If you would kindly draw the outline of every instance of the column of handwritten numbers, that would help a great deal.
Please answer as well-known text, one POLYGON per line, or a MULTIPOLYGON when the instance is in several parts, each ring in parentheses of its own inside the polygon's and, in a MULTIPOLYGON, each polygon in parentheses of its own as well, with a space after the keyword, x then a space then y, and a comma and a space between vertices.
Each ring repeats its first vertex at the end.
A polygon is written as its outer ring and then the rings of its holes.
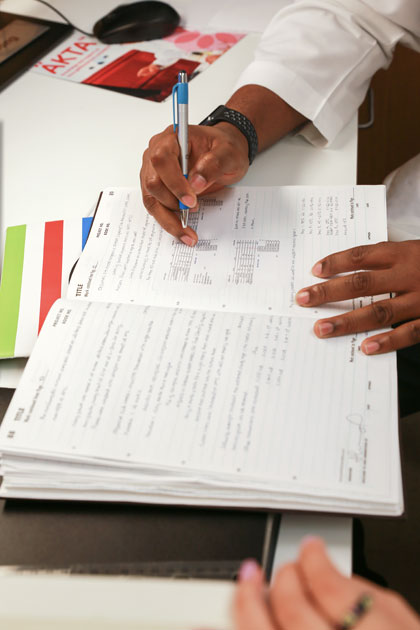
POLYGON ((199 212, 191 212, 189 213, 188 224, 189 226, 196 231, 197 231, 199 219, 199 212))
POLYGON ((304 271, 308 271, 312 266, 317 255, 314 251, 314 244, 317 240, 316 236, 318 231, 318 219, 316 209, 316 201, 314 195, 310 195, 307 199, 306 208, 308 219, 308 232, 307 230, 308 237, 306 240, 304 252, 304 271))
POLYGON ((253 280, 253 273, 255 266, 255 261, 257 242, 250 240, 238 240, 235 244, 236 246, 234 262, 232 273, 228 278, 228 281, 236 284, 252 284, 253 280))
MULTIPOLYGON (((302 374, 302 369, 299 364, 292 370, 293 374, 299 374, 299 378, 293 377, 285 382, 286 364, 295 363, 295 358, 293 354, 297 349, 298 355, 304 354, 305 349, 301 344, 303 340, 300 334, 297 335, 298 342, 296 347, 291 338, 296 335, 293 330, 296 320, 289 317, 282 317, 277 320, 276 335, 276 342, 279 346, 278 353, 278 363, 275 376, 276 394, 275 410, 272 436, 270 443, 273 449, 273 473, 298 480, 300 468, 297 462, 296 451, 292 447, 296 440, 296 419, 289 409, 293 409, 292 401, 301 400, 302 374), (290 351, 293 352, 290 358, 290 351)), ((304 360, 302 364, 305 368, 304 360)))
POLYGON ((345 204, 340 204, 340 200, 338 195, 334 195, 333 200, 333 204, 334 208, 333 212, 334 216, 334 235, 339 241, 340 235, 342 231, 340 226, 342 219, 341 212, 342 212, 341 208, 345 204))
POLYGON ((324 233, 323 228, 323 203, 321 195, 313 195, 311 198, 311 204, 313 208, 315 224, 314 237, 311 243, 311 260, 310 267, 320 258, 321 254, 321 250, 320 246, 323 241, 323 237, 324 233))
POLYGON ((282 425, 287 419, 284 413, 283 369, 287 356, 290 328, 290 318, 272 316, 258 319, 258 327, 252 341, 252 350, 250 356, 253 374, 252 385, 249 392, 249 401, 247 423, 244 423, 243 431, 244 435, 248 435, 247 441, 248 445, 245 450, 243 468, 247 468, 247 461, 257 472, 276 475, 288 450, 287 443, 283 440, 282 431, 282 425), (259 428, 254 432, 252 426, 257 423, 259 428), (260 425, 265 424, 264 431, 260 425))
POLYGON ((350 214, 351 208, 353 204, 354 207, 354 188, 352 191, 349 204, 345 204, 342 215, 341 221, 341 225, 343 244, 340 249, 346 249, 348 246, 348 233, 350 214))
POLYGON ((194 252, 193 248, 188 247, 181 243, 175 243, 170 268, 168 275, 168 280, 178 282, 187 282, 189 277, 193 256, 194 252))
POLYGON ((316 211, 316 197, 313 195, 309 196, 302 196, 298 201, 297 231, 298 235, 297 244, 298 249, 297 254, 297 276, 302 278, 306 274, 313 264, 316 253, 314 253, 314 236, 318 230, 316 211))
POLYGON ((175 368, 174 373, 174 379, 180 377, 175 388, 175 380, 170 389, 175 392, 172 406, 167 409, 168 424, 167 447, 166 455, 168 459, 183 466, 199 466, 210 460, 210 450, 207 446, 207 434, 209 423, 217 422, 217 414, 212 413, 213 409, 209 404, 209 391, 215 378, 215 362, 218 337, 217 331, 214 327, 215 314, 202 311, 186 311, 180 312, 177 327, 179 331, 179 349, 178 354, 181 360, 175 368))
MULTIPOLYGON (((216 239, 200 239, 195 248, 197 254, 208 254, 212 257, 215 258, 217 254, 218 247, 216 239)), ((195 272, 191 281, 195 284, 211 285, 213 281, 212 277, 208 270, 208 265, 211 270, 211 263, 206 262, 208 264, 202 266, 201 270, 195 272)), ((197 256, 192 263, 195 265, 197 264, 197 260, 201 260, 197 256)), ((207 261, 212 259, 207 258, 207 261)))
MULTIPOLYGON (((180 282, 188 282, 191 269, 193 265, 193 260, 197 250, 204 251, 204 248, 200 240, 195 248, 191 248, 179 242, 174 243, 171 263, 167 278, 169 281, 180 282)), ((197 232, 198 230, 199 216, 199 212, 189 214, 189 226, 197 232)), ((201 282, 204 284, 209 284, 211 283, 207 277, 201 282)), ((200 279, 197 280, 195 276, 193 282, 200 282, 200 279)), ((202 206, 202 203, 200 203, 200 210, 202 206)))
POLYGON ((334 232, 334 213, 333 198, 331 195, 327 195, 325 201, 325 232, 328 237, 333 236, 334 232))
POLYGON ((303 197, 301 200, 298 218, 299 232, 300 236, 305 236, 307 232, 305 223, 306 217, 306 204, 307 200, 303 197))

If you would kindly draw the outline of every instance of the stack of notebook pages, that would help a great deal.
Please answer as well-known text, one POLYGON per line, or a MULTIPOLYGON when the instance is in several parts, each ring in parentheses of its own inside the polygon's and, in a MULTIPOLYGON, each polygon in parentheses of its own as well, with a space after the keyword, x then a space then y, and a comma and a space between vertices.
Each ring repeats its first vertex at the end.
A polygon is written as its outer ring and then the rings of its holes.
POLYGON ((101 196, 86 247, 72 275, 66 299, 58 300, 51 308, 0 431, 2 497, 124 501, 171 504, 307 510, 359 514, 400 515, 403 509, 399 450, 395 355, 367 357, 359 350, 366 333, 320 341, 313 333, 314 320, 371 303, 370 297, 303 310, 294 302, 296 291, 317 281, 310 273, 313 264, 329 253, 386 239, 384 187, 236 187, 202 200, 198 211, 189 217, 201 240, 191 249, 164 233, 142 207, 138 190, 108 188, 101 196))

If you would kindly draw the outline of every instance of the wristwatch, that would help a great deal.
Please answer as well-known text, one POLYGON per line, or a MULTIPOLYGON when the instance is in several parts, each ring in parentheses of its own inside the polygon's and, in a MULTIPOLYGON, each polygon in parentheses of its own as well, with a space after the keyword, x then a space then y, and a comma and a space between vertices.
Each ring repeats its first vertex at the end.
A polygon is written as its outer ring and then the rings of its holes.
POLYGON ((230 123, 240 130, 246 138, 248 143, 248 152, 249 164, 251 165, 258 151, 258 138, 254 127, 250 120, 243 114, 233 109, 231 109, 223 105, 220 105, 199 124, 201 125, 208 126, 212 126, 220 122, 226 122, 230 123))

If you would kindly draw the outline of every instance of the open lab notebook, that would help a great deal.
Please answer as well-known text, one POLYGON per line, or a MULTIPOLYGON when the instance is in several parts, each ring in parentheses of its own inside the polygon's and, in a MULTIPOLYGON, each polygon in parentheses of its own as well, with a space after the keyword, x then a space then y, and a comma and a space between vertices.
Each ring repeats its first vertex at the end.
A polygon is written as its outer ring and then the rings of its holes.
POLYGON ((19 497, 127 501, 193 505, 312 510, 349 513, 395 515, 403 511, 397 418, 396 369, 394 354, 366 357, 359 349, 364 333, 325 341, 314 337, 313 320, 371 302, 371 297, 305 310, 294 303, 295 291, 314 282, 309 269, 327 253, 386 239, 384 187, 236 187, 203 199, 191 220, 201 240, 191 249, 166 234, 142 208, 139 191, 132 189, 107 189, 101 197, 87 244, 72 277, 66 300, 58 300, 51 309, 0 430, 2 497, 19 497))

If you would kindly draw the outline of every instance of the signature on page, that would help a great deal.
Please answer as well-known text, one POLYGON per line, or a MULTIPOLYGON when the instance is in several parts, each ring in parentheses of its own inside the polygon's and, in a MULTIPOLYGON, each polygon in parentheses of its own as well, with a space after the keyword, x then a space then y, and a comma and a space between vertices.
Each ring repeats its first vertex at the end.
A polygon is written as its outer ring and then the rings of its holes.
POLYGON ((366 483, 366 468, 368 441, 366 433, 366 420, 364 414, 355 412, 346 415, 346 444, 342 451, 340 481, 350 483, 354 482, 359 483, 366 483))

